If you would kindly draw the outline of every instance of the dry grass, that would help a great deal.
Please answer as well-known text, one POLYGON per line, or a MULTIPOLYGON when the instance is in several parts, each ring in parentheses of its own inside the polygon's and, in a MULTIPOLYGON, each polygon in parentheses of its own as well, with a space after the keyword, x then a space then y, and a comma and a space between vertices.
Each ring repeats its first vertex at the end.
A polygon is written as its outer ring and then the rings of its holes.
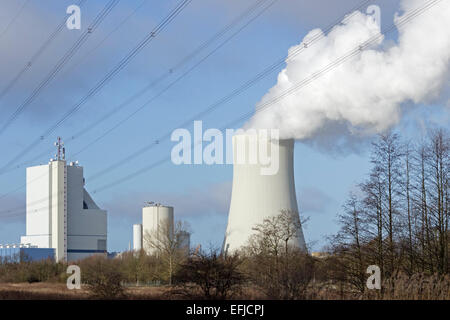
POLYGON ((382 286, 383 290, 383 294, 377 294, 372 291, 368 292, 360 298, 365 299, 373 299, 396 300, 450 300, 450 276, 446 275, 440 276, 436 274, 429 276, 422 274, 415 274, 411 277, 401 273, 400 273, 390 278, 385 280, 382 286))
MULTIPOLYGON (((68 290, 65 284, 57 283, 42 283, 0 283, 0 300, 72 300, 93 299, 86 286, 80 290, 68 290)), ((125 296, 121 299, 140 300, 181 300, 187 298, 174 294, 171 288, 166 286, 159 287, 130 287, 125 289, 125 296)), ((265 299, 264 294, 256 288, 252 287, 244 287, 241 295, 236 299, 249 299, 254 300, 261 299, 265 299)))
POLYGON ((126 299, 135 300, 165 300, 171 298, 168 294, 171 288, 167 287, 132 287, 126 289, 126 299))
POLYGON ((55 283, 1 283, 0 286, 0 299, 5 300, 68 300, 89 299, 89 293, 85 290, 68 290, 65 284, 55 283))
MULTIPOLYGON (((368 290, 363 294, 344 284, 330 282, 312 283, 307 290, 306 299, 323 300, 373 300, 377 299, 392 300, 450 300, 450 276, 427 275, 417 274, 409 277, 404 274, 398 274, 393 277, 384 281, 382 286, 383 292, 375 290, 368 290)), ((68 290, 65 284, 57 283, 42 282, 40 283, 0 283, 0 300, 66 300, 93 299, 86 286, 80 290, 68 290)), ((169 286, 159 287, 130 287, 125 289, 125 296, 121 299, 138 300, 177 300, 186 299, 186 297, 178 295, 169 286)), ((243 287, 242 294, 235 299, 263 300, 267 298, 258 287, 243 287)))
POLYGON ((450 275, 441 276, 437 275, 432 275, 416 274, 410 277, 402 273, 398 273, 392 277, 384 280, 382 284, 382 290, 367 290, 363 293, 356 290, 347 284, 343 283, 324 282, 313 284, 308 288, 308 294, 307 299, 324 300, 450 300, 450 275))
MULTIPOLYGON (((68 290, 65 284, 42 282, 40 283, 0 283, 0 300, 78 300, 93 299, 91 294, 86 285, 80 290, 68 290)), ((122 299, 143 300, 158 300, 171 298, 167 294, 170 288, 164 287, 133 287, 125 289, 125 294, 122 299)))

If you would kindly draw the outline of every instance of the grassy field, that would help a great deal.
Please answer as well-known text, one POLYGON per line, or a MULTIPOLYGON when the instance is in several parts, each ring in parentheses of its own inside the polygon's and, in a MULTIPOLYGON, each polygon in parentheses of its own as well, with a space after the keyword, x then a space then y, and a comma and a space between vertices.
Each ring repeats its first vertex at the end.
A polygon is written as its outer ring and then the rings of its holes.
MULTIPOLYGON (((305 299, 310 300, 376 300, 380 299, 385 300, 450 300, 450 289, 448 281, 440 283, 431 279, 424 279, 427 281, 397 281, 395 288, 391 286, 387 286, 383 297, 379 292, 374 290, 370 290, 363 294, 347 288, 341 288, 334 285, 316 283, 308 288, 305 299)), ((93 299, 86 286, 79 290, 69 290, 64 283, 42 282, 36 283, 0 283, 0 300, 76 300, 93 299)), ((146 286, 140 287, 126 287, 123 296, 118 299, 133 300, 180 300, 189 299, 188 297, 178 294, 176 288, 165 286, 154 287, 146 286)), ((244 287, 240 295, 234 299, 263 300, 268 299, 261 291, 254 287, 244 287)), ((203 299, 200 295, 196 299, 203 299)))
MULTIPOLYGON (((35 299, 39 300, 43 299, 48 300, 67 300, 90 299, 90 293, 84 288, 77 290, 71 290, 67 289, 66 285, 61 283, 41 283, 0 283, 0 299, 14 300, 21 299, 35 299)), ((166 294, 168 289, 164 287, 132 287, 125 290, 125 299, 166 299, 168 298, 166 294)))
MULTIPOLYGON (((38 283, 0 283, 0 300, 77 300, 92 299, 90 293, 85 287, 79 290, 68 290, 65 284, 61 283, 40 282, 38 283)), ((126 287, 125 295, 120 299, 137 300, 186 299, 177 294, 168 287, 160 286, 162 287, 126 287)), ((264 295, 253 289, 244 289, 246 299, 264 299, 264 295)))

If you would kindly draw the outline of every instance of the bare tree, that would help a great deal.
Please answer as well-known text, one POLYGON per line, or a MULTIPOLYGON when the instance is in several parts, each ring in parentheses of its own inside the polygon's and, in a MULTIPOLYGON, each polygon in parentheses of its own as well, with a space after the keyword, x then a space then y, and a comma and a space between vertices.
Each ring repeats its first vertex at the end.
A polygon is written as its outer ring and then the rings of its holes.
POLYGON ((354 193, 350 193, 349 198, 343 207, 343 213, 339 215, 339 221, 341 228, 338 234, 334 239, 335 254, 338 254, 344 261, 346 268, 347 280, 359 290, 364 293, 366 285, 365 264, 363 254, 364 237, 363 232, 365 225, 360 201, 354 193))
POLYGON ((420 259, 422 271, 427 271, 434 272, 434 266, 432 250, 432 245, 431 222, 429 216, 429 183, 429 169, 428 171, 429 156, 426 142, 424 140, 418 147, 416 154, 416 159, 418 171, 416 177, 417 181, 416 184, 417 194, 415 201, 418 213, 420 224, 420 228, 418 231, 418 239, 421 245, 420 259))
POLYGON ((176 222, 174 226, 168 222, 163 221, 154 229, 156 230, 146 231, 144 235, 144 241, 146 250, 151 254, 154 254, 167 264, 168 283, 172 286, 172 279, 177 265, 187 257, 186 248, 183 247, 186 234, 189 234, 189 226, 185 223, 180 221, 176 222))
POLYGON ((210 300, 226 299, 235 297, 241 293, 242 287, 246 279, 239 270, 242 260, 237 253, 221 255, 218 250, 212 249, 208 252, 199 250, 188 258, 180 267, 176 274, 175 278, 177 286, 171 293, 178 294, 192 298, 202 298, 210 300))
POLYGON ((399 223, 399 210, 401 174, 401 163, 402 153, 398 134, 387 134, 385 135, 380 135, 378 140, 373 143, 373 151, 371 161, 378 172, 382 188, 383 197, 382 206, 386 214, 385 227, 387 235, 388 266, 387 270, 389 274, 393 274, 395 267, 396 254, 395 241, 396 230, 400 230, 399 223))
POLYGON ((378 265, 384 274, 384 261, 385 257, 384 250, 384 226, 383 189, 384 188, 380 171, 378 167, 374 167, 371 172, 369 180, 361 184, 359 188, 363 191, 364 197, 364 207, 367 231, 371 235, 373 239, 372 243, 368 246, 368 253, 372 256, 372 260, 378 265))
POLYGON ((411 143, 407 142, 404 148, 404 169, 403 190, 405 198, 405 203, 404 208, 406 205, 406 209, 407 218, 406 216, 407 236, 407 247, 408 255, 409 259, 408 274, 412 274, 415 269, 415 253, 413 239, 413 231, 414 229, 413 224, 411 192, 411 152, 412 154, 411 143))
POLYGON ((292 248, 292 243, 294 239, 300 236, 302 223, 304 223, 308 220, 301 222, 298 213, 291 210, 282 209, 278 215, 264 219, 262 223, 257 225, 252 229, 257 232, 249 238, 250 244, 257 244, 256 248, 267 251, 275 256, 278 256, 282 250, 285 254, 288 254, 290 248, 292 248))
POLYGON ((436 262, 437 271, 441 274, 448 270, 448 192, 450 142, 448 137, 443 130, 436 130, 430 134, 429 149, 429 154, 430 186, 431 192, 429 197, 431 202, 430 209, 430 217, 432 226, 433 250, 436 262))
POLYGON ((246 269, 250 279, 259 287, 264 291, 267 296, 273 298, 292 299, 303 298, 307 287, 312 279, 314 272, 314 260, 306 252, 294 245, 293 240, 300 235, 298 234, 301 224, 298 213, 283 209, 279 215, 264 219, 262 223, 257 225, 253 229, 256 233, 250 237, 248 245, 242 252, 246 258, 246 269))
POLYGON ((393 273, 405 271, 411 276, 418 271, 430 274, 437 272, 442 275, 449 272, 449 228, 448 192, 450 165, 450 142, 448 134, 444 129, 432 131, 425 140, 416 146, 401 142, 396 134, 381 135, 373 145, 371 160, 372 166, 369 179, 360 185, 363 201, 357 201, 351 196, 345 207, 345 216, 339 220, 344 228, 333 241, 338 244, 340 257, 350 257, 346 267, 364 262, 377 264, 381 269, 384 277, 391 277, 393 273), (363 228, 359 225, 359 230, 364 230, 363 236, 357 231, 355 214, 362 218, 363 228))

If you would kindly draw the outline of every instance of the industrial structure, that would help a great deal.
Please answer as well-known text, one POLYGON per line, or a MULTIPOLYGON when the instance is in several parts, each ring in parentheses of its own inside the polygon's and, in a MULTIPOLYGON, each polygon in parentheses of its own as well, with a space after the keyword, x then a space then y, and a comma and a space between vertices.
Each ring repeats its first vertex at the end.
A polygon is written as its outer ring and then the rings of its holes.
POLYGON ((142 208, 142 224, 137 224, 133 225, 133 250, 138 251, 144 249, 146 253, 151 255, 157 253, 159 247, 166 246, 168 242, 176 243, 179 248, 189 252, 190 248, 190 233, 182 230, 178 231, 175 235, 174 224, 174 208, 170 206, 165 206, 158 203, 149 202, 142 208))
POLYGON ((94 254, 107 254, 107 218, 106 211, 99 208, 84 187, 85 181, 83 174, 83 167, 79 166, 77 162, 72 162, 67 165, 65 158, 65 149, 59 137, 56 144, 57 154, 48 164, 27 168, 26 213, 26 235, 21 237, 21 243, 30 245, 39 248, 54 248, 55 261, 71 261, 85 258, 94 254))
POLYGON ((154 204, 150 203, 142 209, 142 215, 143 244, 144 249, 148 254, 152 254, 156 253, 157 249, 154 245, 151 244, 148 238, 152 236, 153 241, 161 243, 168 239, 172 239, 174 232, 174 208, 169 206, 164 206, 160 204, 154 204))
MULTIPOLYGON (((248 240, 254 232, 253 228, 258 224, 263 223, 264 219, 279 215, 283 209, 291 213, 294 219, 300 222, 299 218, 294 179, 293 156, 294 140, 273 140, 254 134, 236 134, 233 138, 233 179, 231 201, 229 210, 228 223, 223 245, 223 251, 228 252, 236 251, 248 244, 248 240), (278 164, 278 169, 274 174, 266 175, 262 174, 263 170, 267 169, 267 165, 260 163, 263 161, 252 161, 262 148, 266 151, 277 150, 278 164)), ((306 251, 306 245, 300 223, 296 235, 291 244, 306 251)), ((270 161, 276 161, 273 157, 270 161)))
POLYGON ((0 244, 0 262, 25 262, 41 260, 48 260, 46 259, 54 260, 55 249, 51 248, 38 248, 29 244, 0 244))
MULTIPOLYGON (((76 162, 66 163, 65 150, 60 138, 57 139, 57 155, 48 164, 27 168, 26 213, 26 235, 21 237, 21 244, 13 246, 8 245, 0 246, 0 256, 24 255, 26 253, 37 258, 44 256, 59 261, 73 261, 97 254, 107 255, 107 212, 99 208, 84 187, 85 183, 83 168, 76 162)), ((271 140, 264 136, 245 133, 233 136, 233 185, 227 227, 222 248, 225 253, 235 251, 247 245, 256 225, 263 223, 264 219, 277 216, 283 211, 289 212, 294 220, 300 222, 295 187, 293 161, 294 140, 271 140), (260 157, 262 148, 270 156, 270 162, 277 161, 276 170, 269 174, 262 174, 273 164, 254 159, 260 157)), ((137 252, 142 250, 151 255, 158 253, 158 243, 167 242, 176 243, 178 248, 189 254, 190 248, 190 233, 183 230, 175 230, 173 207, 148 201, 142 210, 142 223, 133 225, 133 250, 137 252)), ((302 229, 300 223, 296 235, 291 239, 290 244, 306 251, 306 247, 302 229)))
POLYGON ((133 225, 133 250, 137 252, 143 249, 143 239, 142 228, 142 224, 137 224, 133 225))

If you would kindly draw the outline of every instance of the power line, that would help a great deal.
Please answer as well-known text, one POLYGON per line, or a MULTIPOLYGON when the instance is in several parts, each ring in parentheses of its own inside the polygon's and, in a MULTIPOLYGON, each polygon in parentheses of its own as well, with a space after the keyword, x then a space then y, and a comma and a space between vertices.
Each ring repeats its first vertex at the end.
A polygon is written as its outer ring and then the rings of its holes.
MULTIPOLYGON (((27 209, 26 208, 25 204, 20 206, 3 210, 0 211, 0 217, 4 215, 2 214, 9 213, 13 213, 16 211, 24 212, 23 211, 23 209, 27 209)), ((49 197, 47 196, 31 202, 27 202, 27 206, 34 205, 49 201, 49 197)), ((30 182, 30 184, 34 182, 36 180, 38 180, 46 176, 47 178, 48 176, 48 172, 47 172, 42 175, 34 179, 30 182)), ((50 197, 53 197, 58 195, 58 192, 56 192, 52 194, 51 193, 50 197)))
MULTIPOLYGON (((0 200, 15 192, 20 190, 28 186, 32 183, 40 179, 46 175, 48 173, 43 173, 45 174, 40 175, 29 182, 26 183, 9 192, 4 194, 0 196, 0 200)), ((0 212, 2 212, 1 210, 0 212)))
MULTIPOLYGON (((99 125, 98 124, 104 121, 142 95, 151 88, 171 74, 174 69, 179 67, 203 48, 214 41, 216 38, 221 36, 239 20, 244 16, 255 9, 255 6, 248 9, 220 32, 204 43, 192 53, 178 63, 175 67, 171 68, 169 72, 164 74, 119 105, 102 118, 95 121, 72 136, 70 140, 66 140, 66 142, 77 139, 99 125)), ((125 118, 91 142, 75 153, 70 156, 78 155, 100 140, 134 116, 134 115, 168 90, 179 81, 186 76, 216 51, 234 37, 252 21, 260 15, 278 0, 272 2, 236 32, 229 37, 215 49, 195 65, 167 86, 161 91, 125 118)), ((271 65, 263 71, 227 96, 221 99, 206 110, 201 112, 190 119, 197 118, 211 112, 215 109, 251 87, 254 84, 278 69, 279 66, 285 63, 287 58, 283 57, 275 63, 271 65)), ((370 0, 366 0, 354 7, 343 16, 335 20, 334 22, 324 29, 324 33, 330 31, 334 26, 351 17, 355 11, 360 9, 370 2, 370 0), (348 16, 347 13, 353 13, 348 16)), ((310 39, 309 46, 323 38, 324 34, 319 34, 310 39)), ((307 48, 301 48, 291 52, 287 60, 291 59, 307 48)), ((147 150, 153 146, 153 142, 128 158, 147 150)), ((7 170, 0 170, 0 175, 18 168, 18 165, 7 170)), ((159 141, 166 139, 170 136, 170 132, 155 140, 159 141)), ((189 120, 180 125, 182 126, 193 120, 189 120)))
POLYGON ((0 39, 1 38, 7 33, 10 28, 15 22, 22 13, 26 6, 29 4, 30 0, 25 0, 24 2, 16 14, 11 20, 6 27, 2 32, 0 35, 0 39))
POLYGON ((111 79, 119 72, 144 48, 161 32, 165 29, 170 22, 175 19, 175 17, 193 0, 183 0, 156 28, 151 32, 130 52, 122 59, 116 67, 112 70, 95 86, 91 89, 87 95, 68 112, 55 124, 46 131, 42 136, 48 136, 70 117, 81 108, 81 107, 90 97, 94 95, 111 79))
MULTIPOLYGON (((307 48, 300 48, 290 53, 287 59, 283 57, 270 66, 246 83, 215 103, 205 110, 197 114, 177 127, 182 127, 200 117, 204 116, 220 106, 231 100, 233 96, 237 95, 249 88, 253 82, 259 81, 265 76, 273 72, 287 60, 291 59, 307 48)), ((152 86, 156 84, 158 80, 163 78, 171 73, 167 73, 154 82, 144 88, 108 113, 105 117, 94 122, 81 130, 70 139, 74 140, 91 129, 97 124, 105 120, 134 99, 141 95, 152 86)), ((310 39, 308 47, 318 41, 329 31, 336 25, 353 16, 354 11, 358 10, 365 6, 371 0, 366 0, 354 7, 325 28, 323 35, 317 35, 310 39)), ((198 52, 209 44, 214 42, 214 40, 222 35, 241 19, 253 11, 256 7, 252 6, 243 13, 218 33, 206 41, 193 52, 198 52)), ((137 151, 122 161, 127 161, 150 149, 161 141, 170 137, 171 131, 170 131, 156 139, 155 141, 137 151)), ((101 139, 119 126, 124 122, 119 122, 95 140, 71 156, 77 155, 84 151, 93 144, 101 139)), ((249 24, 250 21, 229 37, 220 45, 210 53, 207 57, 217 50, 249 24)), ((120 165, 119 161, 116 165, 112 165, 107 169, 92 177, 92 179, 96 179, 103 174, 111 170, 120 165)), ((154 96, 137 110, 122 121, 126 121, 155 98, 154 96)), ((174 85, 175 82, 181 80, 178 78, 161 92, 157 94, 156 98, 169 88, 174 85)), ((44 153, 23 164, 32 163, 35 159, 39 159, 47 153, 44 153)), ((269 7, 267 7, 257 15, 261 14, 269 7)), ((194 54, 192 53, 187 56, 191 58, 194 54)), ((180 61, 187 62, 186 58, 180 61)), ((269 5, 270 7, 273 3, 272 1, 269 5)), ((253 21, 257 16, 250 20, 253 21)), ((176 65, 180 66, 181 62, 176 65)), ((4 173, 11 171, 10 169, 4 173)))
MULTIPOLYGON (((292 59, 299 54, 323 38, 327 32, 331 30, 336 24, 341 23, 342 19, 338 20, 338 22, 328 26, 325 31, 312 37, 309 41, 307 47, 300 47, 290 52, 287 58, 283 57, 278 60, 253 77, 242 85, 217 101, 200 112, 169 130, 149 143, 130 155, 120 160, 91 177, 90 180, 95 180, 114 169, 126 163, 130 160, 137 157, 160 143, 161 141, 169 139, 173 130, 177 128, 183 127, 195 120, 205 116, 231 100, 235 97, 246 91, 259 81, 271 74, 287 61, 292 59)), ((80 151, 75 154, 79 154, 90 146, 98 141, 113 130, 121 125, 161 95, 176 83, 177 79, 166 87, 161 91, 142 105, 134 112, 91 143, 86 146, 80 151)), ((371 0, 366 0, 356 7, 356 10, 366 5, 371 0)), ((350 11, 354 14, 355 8, 350 11)), ((350 16, 346 15, 345 16, 348 20, 352 13, 350 16)))
POLYGON ((7 169, 15 162, 30 151, 46 137, 52 133, 63 123, 74 114, 93 96, 97 93, 119 72, 144 48, 161 32, 165 29, 192 0, 182 0, 175 9, 172 10, 151 32, 147 34, 145 38, 135 47, 109 72, 79 101, 54 124, 43 133, 39 138, 35 140, 14 158, 0 169, 0 173, 3 173, 5 169, 7 169))
MULTIPOLYGON (((174 73, 174 71, 178 69, 191 60, 203 50, 225 34, 229 30, 247 16, 255 11, 260 6, 268 0, 257 0, 257 2, 236 18, 229 24, 222 29, 220 31, 204 42, 192 52, 177 63, 166 72, 131 96, 123 102, 114 108, 101 118, 94 121, 89 125, 80 130, 72 136, 71 140, 78 138, 99 125, 100 123, 105 121, 113 115, 143 95, 152 88, 174 73)), ((231 39, 230 37, 222 43, 223 45, 231 39)), ((211 52, 208 57, 213 54, 211 52)), ((206 60, 206 57, 201 60, 206 60)), ((271 3, 278 1, 276 0, 271 3)))
MULTIPOLYGON (((83 152, 91 146, 96 143, 126 122, 147 106, 166 92, 176 84, 183 79, 226 44, 260 16, 274 4, 279 0, 272 1, 242 26, 233 33, 200 60, 184 72, 168 85, 130 114, 124 119, 120 121, 102 134, 93 141, 84 146, 82 149, 71 155, 73 157, 83 152)), ((170 72, 165 74, 139 92, 130 99, 128 99, 117 107, 104 118, 100 120, 100 122, 105 120, 130 103, 136 98, 155 85, 172 72, 170 72)), ((88 127, 78 133, 78 136, 87 132, 98 125, 99 122, 95 122, 88 127)), ((206 46, 203 44, 187 57, 190 58, 194 57, 194 53, 198 52, 206 46)), ((181 62, 176 65, 177 66, 169 70, 173 70, 180 67, 182 63, 188 61, 185 57, 181 62)), ((212 43, 213 41, 208 40, 207 43, 212 43)), ((220 33, 222 33, 223 29, 220 33)))
MULTIPOLYGON (((26 166, 32 165, 36 163, 36 161, 41 160, 44 156, 48 156, 52 152, 53 148, 48 148, 34 157, 28 160, 11 167, 0 174, 1 175, 9 173, 26 166)), ((0 198, 1 200, 1 196, 0 198)))
MULTIPOLYGON (((4 219, 13 218, 26 215, 26 208, 24 207, 21 207, 23 208, 19 210, 15 210, 18 212, 14 212, 12 211, 9 213, 4 215, 0 215, 0 219, 4 219), (25 211, 24 209, 25 208, 25 211)), ((45 206, 35 209, 33 207, 32 213, 34 214, 41 211, 48 210, 49 208, 53 208, 53 203, 51 203, 50 206, 45 206)))
MULTIPOLYGON (((369 39, 356 47, 343 56, 340 57, 329 64, 322 69, 312 74, 308 77, 297 83, 280 95, 265 103, 259 108, 253 112, 249 112, 244 114, 221 128, 223 130, 250 117, 259 112, 266 110, 280 100, 300 89, 347 61, 351 58, 360 53, 362 49, 377 41, 386 34, 397 28, 401 27, 433 6, 443 0, 431 0, 423 6, 416 9, 402 16, 399 20, 381 33, 369 39)), ((159 160, 149 165, 110 183, 102 186, 96 189, 92 192, 94 194, 99 193, 116 185, 131 179, 162 164, 171 159, 170 156, 159 160)), ((195 148, 194 144, 191 148, 195 148)))
POLYGON ((76 67, 83 63, 86 59, 93 55, 93 53, 103 45, 108 39, 137 13, 142 7, 148 3, 148 1, 146 0, 142 0, 134 10, 130 13, 112 30, 101 40, 97 43, 97 45, 83 55, 78 61, 74 63, 68 68, 63 72, 62 76, 63 76, 69 73, 76 67))
MULTIPOLYGON (((231 21, 231 22, 210 38, 204 42, 192 52, 181 60, 173 67, 171 69, 179 68, 190 60, 196 55, 211 44, 224 35, 238 23, 261 6, 267 0, 257 0, 257 2, 248 8, 242 13, 231 21)), ((225 39, 220 46, 216 47, 208 56, 209 56, 233 37, 252 21, 260 15, 278 0, 273 1, 236 32, 231 36, 225 39)), ((125 104, 129 103, 134 99, 141 95, 152 86, 156 84, 156 80, 145 87, 132 97, 117 107, 104 118, 105 119, 114 112, 118 111, 118 108, 122 108, 125 104)), ((53 150, 53 146, 52 148, 27 162, 32 164, 34 160, 39 159, 53 150)), ((27 186, 26 184, 9 192, 0 197, 1 199, 27 186)), ((82 130, 72 138, 72 140, 82 134, 89 130, 93 126, 90 126, 82 130)), ((363 6, 370 1, 366 0, 357 7, 354 7, 350 12, 363 6)), ((162 80, 172 73, 168 72, 157 79, 162 80)), ((342 21, 342 18, 335 21, 333 25, 342 21)), ((25 161, 24 163, 14 168, 14 169, 27 164, 25 161)))
MULTIPOLYGON (((42 54, 51 43, 63 29, 65 27, 67 18, 65 16, 64 18, 57 27, 50 35, 47 39, 39 48, 28 61, 24 66, 9 83, 0 93, 0 100, 9 92, 26 72, 33 66, 35 62, 42 54)), ((86 0, 80 0, 77 5, 81 7, 86 0)))
MULTIPOLYGON (((384 36, 383 35, 393 31, 396 27, 399 28, 443 0, 430 0, 424 5, 406 14, 399 19, 382 33, 371 38, 356 47, 343 56, 340 57, 320 70, 314 73, 310 76, 295 84, 278 96, 265 103, 259 108, 253 112, 246 113, 224 126, 222 130, 228 128, 233 124, 235 124, 249 118, 255 114, 266 110, 277 102, 314 81, 355 56, 360 54, 361 50, 368 46, 372 43, 377 41, 384 36)), ((123 182, 127 181, 166 162, 172 158, 168 156, 157 161, 143 168, 137 170, 125 176, 110 183, 104 185, 96 189, 92 192, 93 194, 101 192, 123 182)), ((190 148, 193 149, 195 144, 190 148)))
MULTIPOLYGON (((67 143, 81 137, 104 121, 141 96, 157 84, 165 79, 173 73, 173 71, 180 68, 187 63, 203 50, 225 35, 227 31, 231 30, 234 26, 253 13, 268 0, 257 0, 254 4, 247 9, 223 28, 178 62, 165 73, 147 85, 122 103, 117 106, 103 117, 94 121, 89 125, 80 130, 69 138, 64 141, 67 143)), ((279 0, 273 0, 250 20, 236 32, 227 38, 217 47, 193 67, 188 70, 183 76, 175 80, 175 82, 170 85, 170 87, 183 78, 196 67, 203 62, 214 53, 233 38, 246 27, 279 0)), ((8 173, 25 165, 30 164, 48 154, 52 149, 50 151, 46 151, 27 161, 3 171, 0 174, 8 173)), ((79 154, 108 134, 119 126, 121 125, 119 124, 108 130, 94 141, 77 152, 71 155, 72 157, 79 154)), ((131 114, 127 119, 131 118, 138 110, 131 114)), ((166 91, 169 87, 166 87, 166 91)))
MULTIPOLYGON (((212 37, 203 43, 191 53, 185 57, 176 64, 176 68, 180 67, 191 59, 198 53, 216 40, 224 35, 230 29, 244 18, 255 11, 262 4, 268 1, 264 0, 257 0, 257 2, 241 14, 212 37)), ((34 160, 39 159, 53 150, 53 147, 37 156, 33 159, 27 162, 21 164, 15 167, 14 169, 18 168, 29 163, 33 163, 34 160)), ((243 26, 245 27, 256 18, 260 16, 264 12, 278 0, 270 2, 269 6, 265 7, 254 17, 248 22, 243 26)), ((22 189, 28 185, 27 183, 7 193, 0 197, 0 200, 10 194, 22 189)), ((240 28, 239 30, 232 35, 232 37, 228 37, 224 42, 211 53, 206 57, 208 57, 214 52, 221 46, 227 42, 239 32, 244 28, 240 28)), ((4 211, 9 213, 11 209, 4 211)), ((80 151, 75 154, 81 153, 80 151)), ((204 58, 202 61, 206 60, 204 58)), ((171 74, 168 73, 164 75, 171 74)), ((107 114, 110 115, 111 113, 107 114)), ((29 182, 32 183, 33 181, 29 182)))
MULTIPOLYGON (((194 66, 167 86, 157 94, 134 111, 124 119, 120 121, 115 125, 102 134, 93 141, 89 143, 77 152, 70 156, 75 156, 83 152, 91 146, 99 141, 130 119, 141 110, 144 108, 163 94, 179 81, 190 73, 194 69, 227 42, 248 25, 248 23, 231 36, 222 44, 205 57, 194 66)), ((165 76, 163 74, 163 77, 159 78, 148 86, 115 108, 104 117, 79 131, 75 136, 75 138, 80 136, 86 133, 99 124, 107 119, 137 98, 139 97, 146 91, 162 80, 165 76)), ((276 63, 272 65, 262 73, 258 75, 258 79, 252 80, 255 82, 260 80, 278 69, 276 68, 285 62, 285 58, 282 58, 276 63)), ((351 11, 359 9, 371 1, 367 0, 353 9, 351 11)), ((322 35, 311 38, 311 44, 323 37, 322 35)), ((249 82, 238 91, 244 91, 252 85, 249 82)), ((325 32, 329 31, 335 24, 339 23, 343 20, 342 18, 329 27, 325 29, 325 32)), ((292 53, 291 58, 301 52, 303 48, 302 49, 292 53)), ((238 95, 237 90, 231 94, 231 96, 238 95)), ((268 9, 274 3, 272 2, 264 10, 268 9)), ((229 100, 225 100, 216 104, 222 104, 229 100)), ((171 71, 175 69, 171 67, 171 71)), ((162 136, 167 138, 167 135, 162 136)), ((207 112, 213 111, 211 109, 207 112)), ((194 116, 198 118, 198 115, 194 116)), ((348 20, 349 16, 346 17, 348 20)))
POLYGON ((81 36, 78 40, 69 50, 58 62, 54 67, 47 75, 43 80, 33 91, 28 97, 13 113, 6 122, 0 129, 0 134, 2 134, 17 118, 24 110, 28 106, 33 102, 40 93, 55 77, 58 73, 66 64, 87 40, 89 36, 98 26, 111 11, 120 0, 110 0, 88 28, 81 36))

